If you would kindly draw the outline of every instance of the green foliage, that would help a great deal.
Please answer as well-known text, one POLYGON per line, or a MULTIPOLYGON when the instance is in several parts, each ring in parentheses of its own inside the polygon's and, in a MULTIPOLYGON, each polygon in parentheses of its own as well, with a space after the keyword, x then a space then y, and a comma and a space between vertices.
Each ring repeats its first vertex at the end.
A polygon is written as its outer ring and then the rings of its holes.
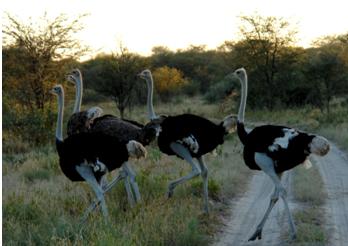
POLYGON ((233 80, 228 76, 225 77, 225 78, 217 83, 212 85, 209 90, 205 95, 204 97, 207 102, 211 103, 220 102, 226 98, 227 97, 231 95, 234 90, 236 90, 236 86, 237 82, 233 80))
POLYGON ((84 104, 95 103, 93 104, 98 103, 105 102, 107 99, 107 97, 106 97, 100 93, 92 89, 85 89, 83 93, 83 102, 84 104))
POLYGON ((137 76, 145 66, 145 62, 143 58, 136 54, 130 52, 125 48, 121 47, 121 52, 111 55, 104 55, 96 58, 85 63, 84 66, 86 70, 83 70, 84 74, 85 83, 88 88, 91 88, 104 95, 111 98, 115 103, 123 118, 125 109, 135 104, 136 100, 135 99, 147 94, 143 86, 145 82, 140 82, 137 76))
POLYGON ((308 208, 303 211, 299 211, 295 213, 294 218, 297 223, 297 237, 294 243, 295 245, 303 243, 308 244, 312 243, 316 245, 327 245, 328 239, 326 235, 325 228, 323 228, 323 222, 324 224, 322 213, 324 212, 317 208, 308 208))
MULTIPOLYGON (((210 197, 215 200, 219 200, 219 198, 221 195, 221 186, 215 179, 211 178, 209 178, 208 181, 208 189, 209 197, 210 197)), ((199 180, 195 180, 191 182, 191 187, 192 193, 199 197, 202 197, 203 195, 203 183, 201 179, 199 180)))

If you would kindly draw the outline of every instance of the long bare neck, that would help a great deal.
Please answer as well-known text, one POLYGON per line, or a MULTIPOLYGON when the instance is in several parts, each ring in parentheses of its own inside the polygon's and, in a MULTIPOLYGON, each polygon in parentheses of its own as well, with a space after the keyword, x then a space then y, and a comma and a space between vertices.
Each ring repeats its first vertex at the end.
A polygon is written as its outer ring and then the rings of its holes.
POLYGON ((58 114, 57 121, 56 134, 56 138, 62 141, 63 141, 63 123, 64 105, 64 94, 63 92, 60 94, 58 94, 58 114))
POLYGON ((83 89, 83 82, 81 77, 79 77, 76 82, 76 92, 75 103, 74 107, 73 112, 74 113, 80 112, 81 108, 82 97, 83 89))
POLYGON ((147 100, 148 116, 150 120, 153 119, 157 118, 157 117, 154 110, 153 105, 153 79, 151 74, 150 77, 151 78, 146 79, 148 89, 147 100))
POLYGON ((247 76, 245 73, 245 77, 241 79, 240 78, 241 86, 241 98, 238 115, 238 121, 244 123, 244 118, 246 105, 247 95, 247 91, 248 83, 247 76))

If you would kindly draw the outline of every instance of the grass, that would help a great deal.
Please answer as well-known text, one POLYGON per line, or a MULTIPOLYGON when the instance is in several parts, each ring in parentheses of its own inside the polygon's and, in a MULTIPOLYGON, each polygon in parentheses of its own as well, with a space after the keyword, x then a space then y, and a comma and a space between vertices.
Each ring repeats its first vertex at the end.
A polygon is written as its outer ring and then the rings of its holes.
POLYGON ((327 195, 324 190, 324 185, 319 172, 315 164, 313 164, 313 167, 307 170, 303 167, 299 166, 294 171, 293 182, 293 189, 294 199, 298 202, 299 206, 294 214, 294 218, 297 229, 297 237, 295 241, 290 244, 293 245, 326 245, 328 241, 328 236, 324 226, 325 222, 325 219, 323 215, 323 208, 327 195))
POLYGON ((237 176, 248 175, 248 170, 241 165, 234 148, 237 142, 235 138, 229 140, 217 157, 210 155, 206 159, 210 170, 209 185, 211 214, 203 215, 202 182, 197 178, 178 187, 170 201, 165 196, 167 186, 170 181, 189 172, 189 165, 177 158, 165 156, 158 156, 157 151, 153 146, 149 148, 150 157, 143 161, 136 161, 133 165, 137 173, 137 180, 142 196, 142 203, 131 209, 128 204, 123 183, 115 187, 106 197, 111 219, 111 225, 105 226, 100 212, 95 212, 83 227, 78 222, 84 210, 94 198, 94 194, 86 184, 80 183, 72 183, 53 167, 58 165, 56 154, 53 149, 49 150, 45 159, 54 165, 48 165, 43 161, 45 151, 38 150, 28 153, 23 163, 15 165, 5 162, 6 171, 3 178, 3 212, 4 244, 9 245, 27 244, 32 245, 65 244, 118 245, 207 245, 210 241, 215 229, 219 223, 219 215, 227 200, 233 195, 241 191, 243 187, 237 187, 237 176), (237 171, 242 168, 241 174, 237 171))

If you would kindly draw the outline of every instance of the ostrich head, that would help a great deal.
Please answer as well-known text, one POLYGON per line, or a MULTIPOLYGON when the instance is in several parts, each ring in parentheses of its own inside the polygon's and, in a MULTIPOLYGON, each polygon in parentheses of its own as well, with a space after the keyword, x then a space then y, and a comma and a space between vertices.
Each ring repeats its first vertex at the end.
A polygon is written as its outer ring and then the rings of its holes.
POLYGON ((64 92, 62 85, 55 85, 51 91, 50 91, 52 94, 59 95, 63 94, 63 90, 64 92))
POLYGON ((156 122, 151 121, 145 125, 142 131, 142 142, 144 145, 148 145, 149 144, 154 140, 155 140, 156 136, 158 136, 161 129, 160 125, 156 122))
POLYGON ((145 158, 147 154, 147 152, 144 146, 140 143, 134 140, 130 140, 127 144, 126 146, 130 157, 133 158, 139 159, 143 157, 145 158))
POLYGON ((330 149, 330 145, 328 141, 328 140, 323 137, 319 136, 315 136, 309 144, 309 151, 314 154, 321 156, 322 156, 326 155, 329 151, 330 149))
POLYGON ((67 80, 73 83, 74 84, 76 84, 77 80, 81 79, 79 80, 81 80, 82 76, 80 70, 78 69, 73 69, 67 76, 67 80))
POLYGON ((87 110, 87 118, 86 125, 84 125, 88 128, 90 128, 90 127, 95 119, 99 117, 103 114, 103 110, 99 107, 95 106, 96 107, 91 107, 91 108, 87 110))
POLYGON ((138 74, 139 77, 146 80, 151 78, 152 74, 151 76, 151 71, 148 69, 143 70, 141 73, 138 74))
POLYGON ((222 126, 224 127, 226 133, 231 133, 235 131, 237 126, 237 116, 235 115, 229 115, 225 117, 222 122, 222 126))
POLYGON ((238 68, 240 69, 236 69, 233 74, 243 81, 245 80, 247 76, 246 71, 244 68, 238 68))
POLYGON ((91 108, 87 110, 87 117, 90 119, 94 119, 101 116, 103 114, 103 110, 99 107, 95 106, 96 107, 91 107, 91 108))

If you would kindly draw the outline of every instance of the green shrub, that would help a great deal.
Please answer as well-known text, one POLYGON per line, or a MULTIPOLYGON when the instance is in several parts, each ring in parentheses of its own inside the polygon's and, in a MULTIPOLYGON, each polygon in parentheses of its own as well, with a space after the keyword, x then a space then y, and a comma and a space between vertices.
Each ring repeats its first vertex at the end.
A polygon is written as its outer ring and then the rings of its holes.
POLYGON ((210 103, 219 102, 220 102, 228 96, 236 89, 236 85, 231 78, 227 76, 222 80, 212 85, 208 91, 204 96, 205 100, 210 103))

